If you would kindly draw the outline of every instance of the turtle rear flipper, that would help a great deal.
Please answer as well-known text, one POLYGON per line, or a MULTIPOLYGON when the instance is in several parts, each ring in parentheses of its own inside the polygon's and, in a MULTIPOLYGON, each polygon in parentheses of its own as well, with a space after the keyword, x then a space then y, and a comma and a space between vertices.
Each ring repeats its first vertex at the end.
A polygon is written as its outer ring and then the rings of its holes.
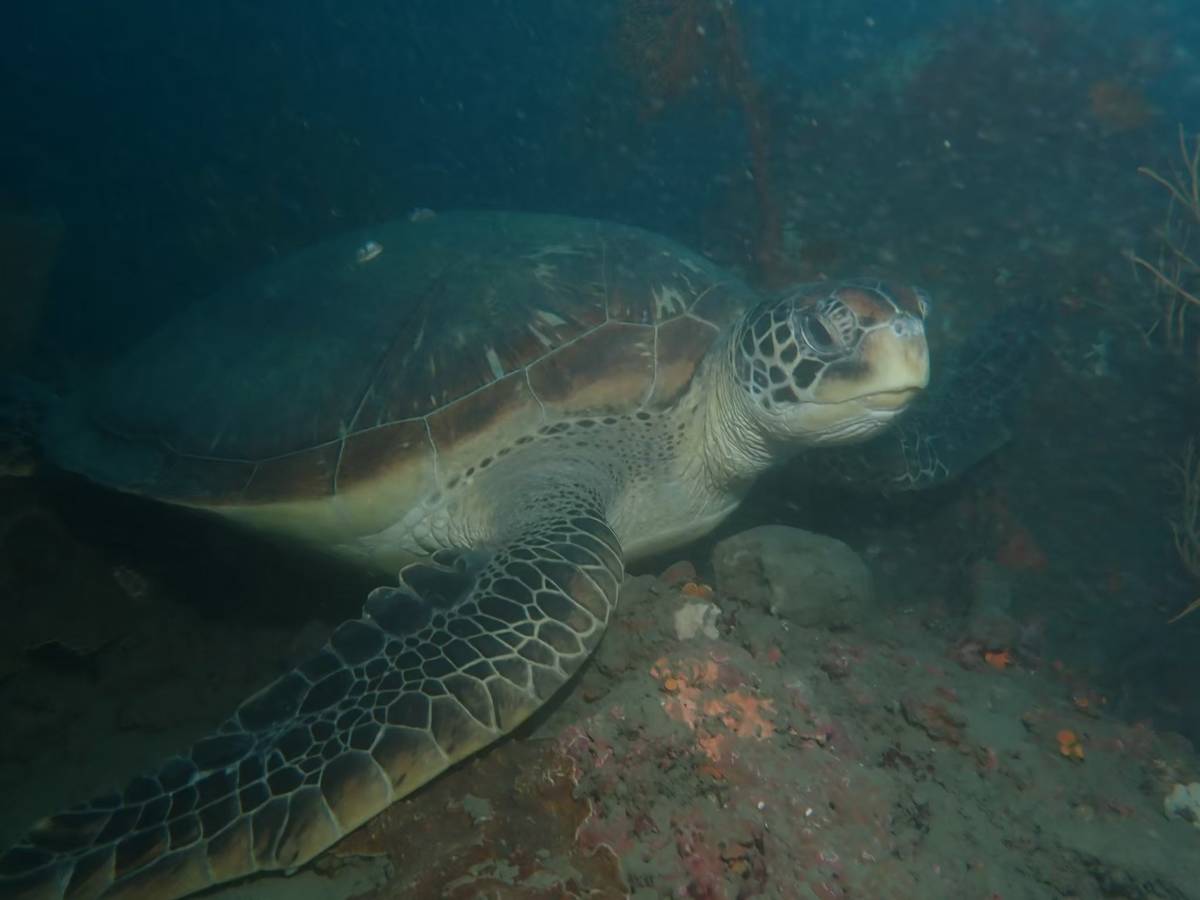
POLYGON ((489 551, 443 552, 403 570, 398 588, 377 588, 367 600, 362 618, 341 624, 320 653, 250 698, 213 734, 124 790, 43 820, 19 844, 0 857, 0 898, 178 897, 257 872, 295 869, 397 800, 520 724, 576 671, 599 640, 616 600, 623 568, 617 539, 596 507, 574 501, 518 529, 514 539, 489 551))

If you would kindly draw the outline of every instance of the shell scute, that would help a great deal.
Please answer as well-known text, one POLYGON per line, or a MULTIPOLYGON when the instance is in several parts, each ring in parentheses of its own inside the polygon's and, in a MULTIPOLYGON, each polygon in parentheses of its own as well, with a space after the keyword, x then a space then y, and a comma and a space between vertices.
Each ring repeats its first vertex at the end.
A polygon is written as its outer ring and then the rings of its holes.
POLYGON ((529 383, 549 413, 574 416, 622 412, 643 401, 653 385, 655 376, 654 329, 649 326, 610 322, 529 366, 529 383))
POLYGON ((80 405, 76 436, 49 448, 59 463, 103 483, 177 502, 230 506, 307 502, 349 493, 361 499, 384 480, 395 489, 375 505, 403 503, 411 486, 428 484, 434 468, 463 468, 562 416, 622 414, 677 398, 718 329, 753 296, 740 281, 668 239, 628 226, 565 217, 503 213, 456 213, 383 224, 312 247, 269 266, 197 305, 126 356, 80 405), (355 254, 370 240, 388 249, 363 266, 355 254))

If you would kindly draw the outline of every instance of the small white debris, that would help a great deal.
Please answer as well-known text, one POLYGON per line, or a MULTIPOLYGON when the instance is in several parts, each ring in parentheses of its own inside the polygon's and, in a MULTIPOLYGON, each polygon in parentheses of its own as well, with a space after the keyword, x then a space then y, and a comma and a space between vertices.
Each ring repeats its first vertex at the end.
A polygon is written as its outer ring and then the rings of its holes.
POLYGON ((674 619, 675 629, 678 641, 689 640, 702 634, 706 637, 714 640, 719 638, 717 623, 719 616, 719 610, 715 604, 701 601, 686 603, 675 612, 674 619))
POLYGON ((493 818, 493 812, 491 804, 485 799, 479 798, 468 793, 461 801, 462 807, 470 817, 473 824, 478 825, 493 818))
POLYGON ((503 366, 499 356, 493 347, 489 346, 485 348, 485 357, 489 367, 495 379, 500 379, 505 374, 503 366))
POLYGON ((376 258, 381 254, 383 249, 381 244, 373 240, 369 240, 358 249, 356 255, 356 259, 359 264, 364 264, 376 258))
POLYGON ((433 209, 419 207, 411 210, 408 216, 409 221, 413 223, 427 221, 435 218, 436 214, 433 209))
POLYGON ((809 807, 810 808, 806 808, 804 814, 806 818, 812 816, 814 811, 813 808, 809 807))
POLYGON ((110 571, 113 578, 129 599, 136 600, 142 600, 149 592, 150 586, 146 577, 139 572, 125 565, 117 565, 110 571))
POLYGON ((766 806, 765 802, 760 800, 756 805, 757 809, 760 811, 764 810, 766 806))
POLYGON ((1186 785, 1178 783, 1174 784, 1171 791, 1164 800, 1164 812, 1168 819, 1178 818, 1188 822, 1196 828, 1200 828, 1200 782, 1193 782, 1186 785))

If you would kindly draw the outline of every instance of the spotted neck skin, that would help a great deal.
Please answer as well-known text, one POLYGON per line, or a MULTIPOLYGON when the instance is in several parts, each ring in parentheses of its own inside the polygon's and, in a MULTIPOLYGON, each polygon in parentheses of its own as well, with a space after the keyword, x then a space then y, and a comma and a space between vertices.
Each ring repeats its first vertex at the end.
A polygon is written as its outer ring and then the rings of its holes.
POLYGON ((712 348, 692 387, 671 415, 685 418, 688 445, 700 449, 684 463, 683 480, 694 484, 698 490, 713 496, 727 497, 733 505, 743 496, 755 479, 779 460, 779 448, 773 446, 750 397, 736 376, 732 359, 730 337, 725 337, 712 348))

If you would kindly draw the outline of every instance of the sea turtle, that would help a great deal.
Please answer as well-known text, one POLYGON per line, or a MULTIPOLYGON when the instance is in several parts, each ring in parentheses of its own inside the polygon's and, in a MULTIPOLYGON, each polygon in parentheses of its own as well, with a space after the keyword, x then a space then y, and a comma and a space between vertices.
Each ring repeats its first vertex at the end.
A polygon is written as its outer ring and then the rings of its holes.
POLYGON ((136 348, 93 385, 51 411, 43 433, 44 450, 56 464, 115 488, 207 510, 400 574, 398 584, 373 590, 360 618, 340 625, 319 654, 250 698, 213 734, 124 789, 41 821, 0 859, 0 897, 176 897, 256 872, 293 869, 453 764, 514 728, 561 687, 595 648, 616 604, 626 562, 702 535, 733 511, 757 476, 808 447, 866 440, 894 421, 928 384, 927 299, 919 289, 865 279, 816 283, 768 297, 672 241, 633 227, 557 216, 505 213, 455 213, 395 222, 320 244, 271 266, 184 314, 136 348))

